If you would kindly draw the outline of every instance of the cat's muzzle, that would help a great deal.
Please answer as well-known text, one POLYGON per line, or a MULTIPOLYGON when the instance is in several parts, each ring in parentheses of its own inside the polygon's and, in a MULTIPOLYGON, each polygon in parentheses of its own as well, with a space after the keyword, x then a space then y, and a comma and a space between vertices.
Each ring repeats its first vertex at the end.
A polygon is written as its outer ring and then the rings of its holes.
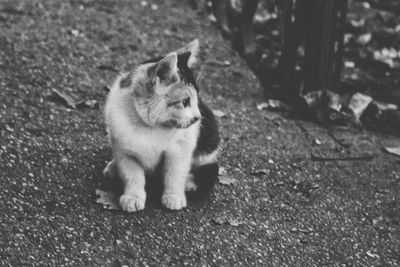
POLYGON ((201 119, 199 118, 201 117, 195 117, 190 121, 188 122, 190 123, 178 124, 177 124, 176 128, 180 129, 184 129, 188 128, 201 119))

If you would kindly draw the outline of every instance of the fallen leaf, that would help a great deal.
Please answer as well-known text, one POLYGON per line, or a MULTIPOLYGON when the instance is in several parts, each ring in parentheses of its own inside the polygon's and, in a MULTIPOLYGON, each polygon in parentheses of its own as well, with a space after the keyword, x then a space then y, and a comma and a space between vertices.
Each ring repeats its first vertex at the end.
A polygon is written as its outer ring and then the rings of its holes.
POLYGON ((211 21, 211 22, 216 23, 217 21, 216 17, 212 14, 210 14, 210 16, 209 14, 207 18, 211 21))
POLYGON ((225 223, 225 218, 219 217, 215 218, 214 218, 211 220, 217 224, 222 225, 225 223))
POLYGON ((68 95, 58 91, 59 90, 53 89, 52 92, 53 92, 52 97, 53 97, 55 101, 57 101, 68 107, 75 109, 76 108, 76 104, 72 97, 71 97, 68 95))
POLYGON ((235 179, 230 178, 224 175, 219 175, 218 178, 219 183, 223 184, 224 185, 233 185, 235 183, 235 179))
POLYGON ((374 100, 374 102, 381 111, 393 110, 397 110, 398 108, 398 106, 394 104, 390 103, 386 103, 374 100))
POLYGON ((222 167, 219 167, 218 175, 219 173, 219 175, 223 175, 226 174, 226 170, 225 167, 221 166, 222 167))
POLYGON ((119 71, 115 68, 112 66, 103 65, 99 65, 98 67, 97 65, 97 69, 102 70, 113 71, 111 72, 119 73, 119 71))
POLYGON ((377 60, 387 64, 388 65, 392 68, 396 66, 394 59, 396 59, 400 58, 400 54, 395 48, 391 47, 392 48, 384 48, 381 50, 374 51, 374 53, 373 55, 375 60, 377 60))
POLYGON ((118 204, 118 200, 117 197, 113 193, 105 191, 98 189, 96 189, 96 196, 98 196, 98 199, 97 197, 96 202, 102 205, 104 209, 113 210, 120 210, 120 208, 118 204))
POLYGON ((318 139, 317 138, 314 140, 316 145, 320 145, 323 143, 318 139))
POLYGON ((381 257, 379 255, 370 251, 367 251, 366 254, 370 257, 379 259, 381 257))
POLYGON ((400 157, 400 146, 396 147, 384 147, 384 150, 389 153, 400 157))
POLYGON ((70 32, 72 35, 76 37, 79 36, 80 33, 79 30, 75 29, 71 29, 70 32))
POLYGON ((213 110, 213 112, 214 116, 219 117, 225 117, 226 115, 226 113, 220 110, 213 110))
POLYGON ((86 101, 82 101, 78 102, 75 104, 76 108, 85 108, 85 107, 93 109, 97 109, 99 108, 99 104, 97 100, 84 100, 86 101))
POLYGON ((237 219, 228 218, 225 216, 221 216, 223 217, 217 217, 212 219, 213 222, 219 225, 225 225, 238 226, 242 224, 244 224, 244 222, 240 221, 237 219))
POLYGON ((257 109, 260 110, 268 109, 277 110, 288 110, 289 108, 289 106, 283 102, 279 100, 274 99, 270 99, 265 102, 260 103, 256 105, 257 109))
POLYGON ((372 97, 359 93, 357 93, 353 95, 350 100, 348 106, 353 112, 357 121, 359 121, 359 120, 361 116, 372 100, 372 97))
POLYGON ((268 108, 268 106, 269 106, 267 102, 263 102, 259 104, 257 104, 257 108, 258 110, 262 110, 268 108))
POLYGON ((363 34, 358 37, 357 40, 360 44, 365 45, 370 42, 370 41, 372 38, 372 34, 370 33, 365 33, 367 34, 363 34))
POLYGON ((73 109, 80 108, 86 108, 84 107, 95 109, 99 108, 99 104, 97 100, 88 100, 76 101, 70 96, 55 89, 53 89, 53 93, 51 97, 54 101, 59 102, 65 106, 73 109))
POLYGON ((229 219, 228 222, 231 226, 238 226, 244 223, 236 219, 229 219))
POLYGON ((258 176, 267 175, 268 173, 269 172, 265 169, 259 169, 257 170, 256 170, 250 173, 251 175, 258 176))
POLYGON ((360 19, 358 20, 354 19, 350 21, 351 25, 356 28, 360 28, 360 27, 364 26, 365 22, 365 20, 364 19, 360 19))
POLYGON ((348 68, 354 68, 355 67, 355 63, 351 61, 345 61, 344 64, 345 67, 348 68))
POLYGON ((253 20, 254 21, 260 24, 266 23, 268 21, 272 19, 276 19, 277 18, 277 14, 275 13, 269 13, 266 9, 262 9, 262 10, 256 13, 253 20))

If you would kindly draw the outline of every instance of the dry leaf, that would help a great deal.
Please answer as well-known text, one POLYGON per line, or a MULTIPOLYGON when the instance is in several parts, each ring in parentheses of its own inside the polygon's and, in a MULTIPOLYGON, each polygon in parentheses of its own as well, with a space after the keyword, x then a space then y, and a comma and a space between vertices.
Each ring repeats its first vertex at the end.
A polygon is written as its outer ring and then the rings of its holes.
POLYGON ((225 218, 219 217, 215 218, 214 218, 211 220, 217 224, 221 225, 225 223, 225 218))
POLYGON ((374 51, 374 59, 382 62, 387 64, 388 65, 392 68, 396 66, 394 59, 396 59, 400 58, 400 54, 395 48, 391 47, 392 48, 384 48, 381 50, 374 51))
POLYGON ((235 179, 230 178, 224 175, 219 175, 218 178, 219 183, 223 184, 224 185, 233 185, 235 183, 235 179))
POLYGON ((372 100, 372 97, 359 93, 355 93, 351 98, 348 106, 353 112, 357 121, 360 117, 372 100))
POLYGON ((379 255, 370 251, 367 251, 366 254, 370 257, 379 259, 381 257, 379 255))
POLYGON ((350 20, 351 25, 356 28, 360 28, 360 27, 364 26, 365 22, 365 20, 363 19, 356 20, 354 19, 352 20, 350 20))
POLYGON ((262 110, 268 108, 268 106, 269 106, 267 102, 263 102, 259 104, 257 104, 257 108, 258 110, 262 110))
POLYGON ((225 117, 226 115, 226 113, 220 110, 213 110, 213 112, 214 116, 219 117, 225 117))
POLYGON ((252 175, 256 176, 267 175, 268 173, 269 172, 265 169, 259 169, 257 170, 256 170, 250 173, 252 175))
POLYGON ((52 92, 53 92, 52 97, 55 101, 57 101, 66 106, 70 108, 76 109, 76 104, 72 97, 68 96, 68 95, 58 91, 59 90, 53 89, 52 92))
POLYGON ((400 146, 396 147, 385 147, 384 150, 389 153, 400 157, 400 146))
POLYGON ((70 32, 72 35, 76 37, 77 35, 78 37, 80 33, 79 30, 75 29, 71 29, 70 32))
POLYGON ((351 61, 345 61, 344 64, 345 67, 348 68, 354 68, 355 67, 355 63, 351 61))
POLYGON ((70 96, 55 89, 52 90, 53 93, 51 97, 55 102, 58 102, 69 108, 75 109, 78 108, 83 108, 85 107, 98 109, 99 105, 97 100, 86 100, 76 101, 70 96))
POLYGON ((209 14, 211 15, 207 15, 209 16, 207 17, 210 21, 214 23, 218 21, 217 20, 216 18, 213 14, 209 14))
POLYGON ((97 100, 85 100, 87 101, 82 101, 78 102, 75 104, 76 108, 83 108, 85 107, 93 109, 97 109, 99 108, 99 104, 97 100))
POLYGON ((365 45, 370 42, 371 38, 372 40, 372 35, 371 33, 368 33, 360 35, 357 39, 360 44, 365 45))
POLYGON ((238 226, 242 224, 244 224, 244 222, 240 221, 237 219, 228 218, 224 216, 220 217, 217 217, 212 219, 213 222, 219 225, 225 225, 238 226))
POLYGON ((283 102, 279 100, 274 99, 270 99, 265 102, 264 102, 257 104, 257 108, 258 110, 269 109, 267 108, 274 110, 288 110, 289 108, 289 106, 283 102))
POLYGON ((115 68, 112 66, 104 65, 100 65, 96 67, 98 68, 97 69, 101 70, 112 71, 112 72, 119 73, 119 71, 115 68))
POLYGON ((113 193, 105 191, 98 189, 96 189, 96 196, 98 196, 96 202, 102 205, 104 209, 113 210, 120 210, 120 208, 118 204, 118 200, 116 196, 113 193))
POLYGON ((383 111, 392 110, 397 110, 398 108, 398 106, 394 104, 390 103, 386 103, 374 100, 373 102, 376 104, 379 109, 379 110, 383 111))
POLYGON ((236 219, 229 219, 228 222, 231 226, 238 226, 244 223, 236 219))

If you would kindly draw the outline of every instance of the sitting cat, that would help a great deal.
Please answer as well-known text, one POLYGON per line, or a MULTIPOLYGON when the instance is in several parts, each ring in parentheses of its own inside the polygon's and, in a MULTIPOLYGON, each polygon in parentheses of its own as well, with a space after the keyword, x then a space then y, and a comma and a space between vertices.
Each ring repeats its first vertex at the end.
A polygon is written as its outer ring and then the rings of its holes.
POLYGON ((147 195, 145 189, 146 177, 151 176, 161 164, 163 180, 163 192, 161 198, 162 205, 171 210, 178 210, 184 208, 187 204, 185 191, 192 191, 204 189, 211 189, 218 175, 217 157, 219 141, 219 137, 216 120, 212 112, 204 103, 198 94, 198 89, 191 69, 196 61, 199 48, 199 43, 197 39, 180 49, 165 56, 144 62, 131 72, 121 74, 114 83, 107 98, 105 109, 105 119, 114 158, 109 162, 104 170, 104 174, 111 178, 120 177, 124 184, 124 190, 119 200, 120 206, 124 211, 133 212, 144 209, 147 195))

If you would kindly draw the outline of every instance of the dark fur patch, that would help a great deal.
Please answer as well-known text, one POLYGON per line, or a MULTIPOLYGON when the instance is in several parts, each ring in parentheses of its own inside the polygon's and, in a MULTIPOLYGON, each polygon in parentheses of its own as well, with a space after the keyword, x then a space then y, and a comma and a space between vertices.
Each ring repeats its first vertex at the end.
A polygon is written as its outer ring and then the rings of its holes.
POLYGON ((129 73, 127 76, 122 79, 121 78, 120 84, 120 88, 126 88, 131 86, 132 82, 132 74, 129 73))
MULTIPOLYGON (((190 84, 195 88, 198 93, 199 89, 195 81, 195 78, 193 73, 187 64, 191 54, 191 52, 186 52, 184 53, 176 55, 178 56, 178 63, 177 61, 178 69, 178 73, 180 80, 188 84, 190 84)), ((155 63, 159 61, 164 58, 163 56, 159 56, 152 59, 146 60, 140 64, 155 63)))
POLYGON ((196 83, 194 75, 192 71, 188 66, 188 61, 190 57, 191 53, 189 52, 185 52, 187 53, 179 54, 178 57, 178 64, 177 62, 178 68, 178 73, 182 81, 188 84, 190 84, 195 88, 198 93, 199 89, 196 83))
POLYGON ((220 141, 218 129, 218 125, 215 117, 213 113, 207 105, 203 102, 201 98, 199 98, 199 102, 198 104, 202 117, 201 121, 200 134, 198 139, 196 148, 195 153, 197 155, 209 154, 217 149, 220 141))

